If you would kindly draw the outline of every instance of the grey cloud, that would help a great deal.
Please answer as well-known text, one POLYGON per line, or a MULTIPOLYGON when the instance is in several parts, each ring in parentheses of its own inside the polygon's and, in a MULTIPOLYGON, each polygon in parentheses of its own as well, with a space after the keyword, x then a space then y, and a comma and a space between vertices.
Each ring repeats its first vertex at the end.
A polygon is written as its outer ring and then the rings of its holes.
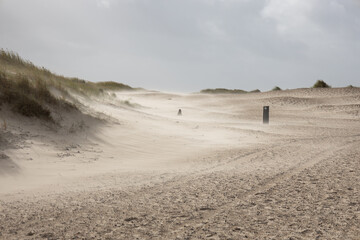
POLYGON ((269 89, 276 85, 286 88, 310 86, 316 79, 321 78, 335 86, 356 85, 360 75, 360 71, 355 66, 359 63, 360 17, 360 7, 355 0, 292 0, 293 5, 285 5, 290 1, 270 0, 249 1, 245 0, 189 0, 177 1, 155 0, 92 0, 63 1, 57 0, 1 0, 0 5, 0 47, 12 49, 34 62, 62 74, 81 77, 93 81, 111 80, 123 82, 135 86, 164 90, 194 91, 210 87, 219 87, 240 88, 249 90, 257 88, 264 90, 269 89))

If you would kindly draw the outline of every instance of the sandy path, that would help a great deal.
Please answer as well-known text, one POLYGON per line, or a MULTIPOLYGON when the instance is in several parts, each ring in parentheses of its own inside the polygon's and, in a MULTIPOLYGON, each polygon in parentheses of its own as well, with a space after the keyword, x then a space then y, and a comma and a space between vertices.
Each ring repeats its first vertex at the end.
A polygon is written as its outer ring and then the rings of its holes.
POLYGON ((113 131, 106 127, 97 138, 101 140, 95 148, 104 152, 109 157, 93 162, 88 172, 66 183, 58 183, 59 191, 49 190, 34 191, 21 193, 3 194, 0 201, 0 238, 7 239, 82 239, 301 239, 357 239, 360 234, 360 193, 360 155, 359 92, 330 92, 333 98, 323 97, 323 92, 310 93, 298 91, 284 94, 307 96, 308 100, 268 94, 251 95, 243 97, 221 96, 184 96, 155 94, 118 95, 119 99, 128 99, 141 105, 136 111, 125 109, 107 109, 106 113, 119 121, 123 130, 113 131), (251 110, 270 102, 272 111, 271 126, 264 126, 253 120, 254 116, 261 117, 261 111, 255 112, 251 110), (187 113, 194 113, 180 120, 169 111, 180 107, 187 113), (117 161, 110 157, 120 153, 126 157, 117 161), (120 151, 114 151, 114 142, 123 147, 120 151), (114 141, 121 136, 127 136, 127 141, 114 141), (163 103, 165 98, 176 103, 163 103), (138 126, 139 114, 144 118, 138 126), (334 98, 338 99, 337 104, 332 103, 334 98), (93 169, 102 166, 98 172, 93 169))

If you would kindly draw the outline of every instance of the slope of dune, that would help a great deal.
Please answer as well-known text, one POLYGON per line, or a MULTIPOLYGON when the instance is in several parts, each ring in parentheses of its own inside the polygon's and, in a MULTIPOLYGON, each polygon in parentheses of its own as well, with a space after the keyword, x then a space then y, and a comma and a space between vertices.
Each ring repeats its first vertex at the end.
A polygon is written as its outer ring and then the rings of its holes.
POLYGON ((80 103, 78 99, 105 98, 115 98, 108 92, 111 90, 124 90, 131 91, 136 90, 127 85, 115 82, 101 82, 95 83, 75 78, 66 77, 53 73, 42 67, 35 66, 32 62, 22 59, 18 54, 6 50, 0 49, 0 169, 0 175, 8 175, 21 170, 14 160, 5 154, 5 150, 18 149, 22 149, 27 147, 26 141, 33 141, 34 137, 53 135, 60 136, 65 140, 73 133, 89 128, 95 131, 97 126, 103 120, 105 116, 98 112, 88 111, 86 107, 80 103))
POLYGON ((115 92, 111 98, 86 98, 78 96, 77 100, 88 115, 69 116, 64 128, 44 127, 40 120, 30 120, 9 114, 7 118, 7 130, 1 130, 9 139, 4 152, 16 167, 16 171, 0 175, 0 238, 7 239, 186 239, 357 239, 360 234, 359 226, 360 152, 360 88, 342 88, 338 89, 303 89, 241 94, 182 94, 145 91, 115 92), (270 105, 270 125, 262 125, 262 105, 270 105), (103 120, 95 120, 89 116, 97 116, 103 120), (182 116, 177 115, 178 109, 182 109, 182 116), (73 126, 70 119, 77 119, 73 126))

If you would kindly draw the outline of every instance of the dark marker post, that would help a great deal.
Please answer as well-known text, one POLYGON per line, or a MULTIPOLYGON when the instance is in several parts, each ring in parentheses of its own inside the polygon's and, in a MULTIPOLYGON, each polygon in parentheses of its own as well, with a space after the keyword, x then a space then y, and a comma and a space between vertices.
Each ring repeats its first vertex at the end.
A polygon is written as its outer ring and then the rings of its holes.
POLYGON ((269 106, 264 106, 263 109, 263 124, 268 124, 269 122, 269 106))

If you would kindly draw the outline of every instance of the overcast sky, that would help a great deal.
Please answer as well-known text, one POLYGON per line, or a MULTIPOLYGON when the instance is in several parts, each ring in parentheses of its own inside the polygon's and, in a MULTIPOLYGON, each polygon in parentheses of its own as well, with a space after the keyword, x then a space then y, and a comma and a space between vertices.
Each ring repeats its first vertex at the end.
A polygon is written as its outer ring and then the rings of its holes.
POLYGON ((219 87, 249 90, 258 89, 264 91, 269 90, 276 85, 285 88, 309 87, 318 79, 322 79, 334 87, 352 85, 360 86, 360 0, 110 0, 0 0, 0 48, 16 51, 23 57, 58 74, 77 77, 92 81, 118 81, 137 87, 160 90, 197 92, 202 89, 219 87))

